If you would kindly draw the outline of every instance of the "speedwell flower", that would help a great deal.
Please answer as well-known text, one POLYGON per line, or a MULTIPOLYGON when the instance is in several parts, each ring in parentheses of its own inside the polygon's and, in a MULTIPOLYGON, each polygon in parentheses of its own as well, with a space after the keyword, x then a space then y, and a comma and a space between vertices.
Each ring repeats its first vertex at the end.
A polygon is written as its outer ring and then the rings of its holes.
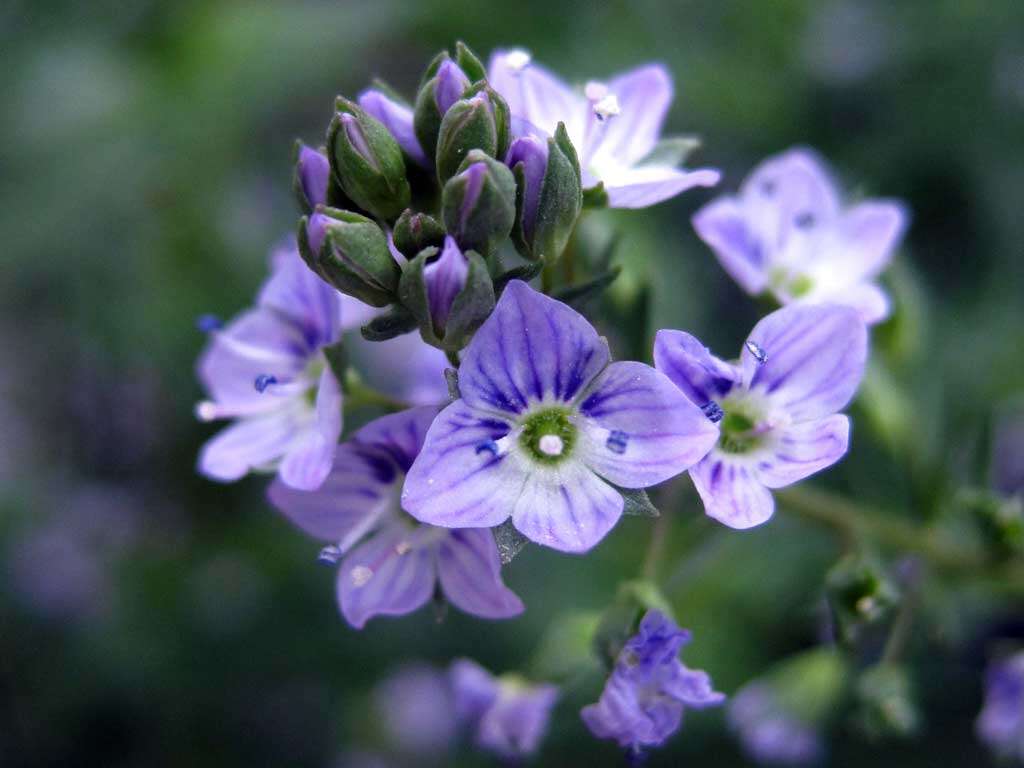
POLYGON ((524 50, 495 51, 489 63, 488 82, 506 99, 513 121, 513 134, 517 136, 537 132, 549 136, 554 135, 559 122, 564 122, 570 139, 578 152, 585 189, 603 183, 611 208, 642 208, 665 200, 693 187, 709 187, 719 183, 720 172, 709 168, 687 171, 652 156, 673 96, 672 78, 662 65, 645 65, 616 76, 606 83, 591 81, 580 94, 541 66, 534 63, 524 50))
POLYGON ((497 526, 511 516, 514 526, 532 541, 564 551, 581 552, 593 547, 615 524, 623 512, 624 500, 617 487, 642 488, 659 483, 682 472, 705 455, 717 437, 717 428, 662 374, 641 362, 611 362, 606 342, 582 316, 568 306, 535 291, 522 281, 512 281, 465 351, 459 369, 460 398, 444 409, 430 427, 423 449, 407 476, 402 496, 403 507, 424 523, 454 528, 497 526))
POLYGON ((352 440, 338 446, 332 470, 321 487, 313 492, 295 491, 279 481, 272 484, 267 494, 271 502, 300 529, 329 544, 320 553, 325 562, 340 562, 337 580, 337 596, 342 614, 353 627, 360 628, 375 615, 402 615, 418 609, 434 595, 437 583, 449 602, 466 612, 487 618, 506 618, 523 612, 522 602, 501 581, 498 551, 492 533, 487 530, 450 530, 418 524, 402 512, 397 499, 403 476, 419 452, 427 429, 437 412, 437 407, 419 407, 377 419, 356 432, 352 440))
POLYGON ((836 303, 854 306, 868 324, 881 320, 889 313, 889 299, 873 280, 886 267, 906 228, 907 216, 902 204, 886 200, 867 200, 845 207, 841 204, 839 190, 814 152, 796 148, 763 161, 745 180, 737 196, 722 196, 700 209, 692 220, 698 235, 711 247, 724 268, 748 294, 756 295, 768 290, 783 304, 798 301, 808 303, 836 303))
POLYGON ((197 365, 198 376, 210 398, 196 405, 197 416, 205 421, 223 418, 237 419, 234 424, 223 430, 203 446, 198 465, 200 473, 218 481, 236 481, 252 470, 276 467, 284 484, 307 491, 318 487, 328 473, 342 426, 342 391, 322 351, 338 340, 341 330, 340 294, 313 274, 303 262, 292 240, 272 252, 271 277, 262 285, 256 307, 241 314, 222 330, 208 319, 211 338, 197 365))
POLYGON ((704 671, 688 669, 678 658, 680 648, 690 641, 690 632, 681 628, 657 610, 651 610, 643 617, 637 633, 626 642, 598 702, 583 708, 580 716, 596 737, 616 740, 620 746, 635 750, 660 745, 679 728, 685 708, 703 708, 721 704, 725 699, 724 694, 713 691, 710 677, 704 671))
POLYGON ((1024 760, 1024 653, 1018 653, 993 663, 987 674, 984 707, 977 720, 976 727, 979 738, 993 751, 1006 758, 1024 760))
POLYGON ((520 759, 535 752, 546 731, 551 710, 558 699, 558 689, 552 684, 532 684, 514 676, 495 677, 470 659, 459 659, 453 663, 450 673, 457 718, 474 730, 476 744, 509 760, 520 759))
POLYGON ((863 375, 867 352, 867 330, 855 310, 843 306, 794 304, 772 313, 759 322, 746 340, 738 366, 718 359, 694 337, 681 331, 662 330, 657 333, 654 350, 655 365, 718 425, 721 434, 713 450, 689 472, 709 514, 732 528, 748 528, 767 521, 775 511, 770 489, 785 487, 835 463, 847 452, 850 420, 838 412, 851 400, 863 375))

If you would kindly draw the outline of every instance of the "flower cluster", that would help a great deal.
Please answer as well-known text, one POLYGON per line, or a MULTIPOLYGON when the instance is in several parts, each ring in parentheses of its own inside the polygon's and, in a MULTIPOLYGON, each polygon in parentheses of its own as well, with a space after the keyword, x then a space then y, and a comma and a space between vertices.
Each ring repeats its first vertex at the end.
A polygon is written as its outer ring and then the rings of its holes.
MULTIPOLYGON (((839 412, 852 400, 865 370, 869 324, 885 316, 889 302, 872 281, 887 262, 906 224, 903 209, 894 203, 866 202, 842 208, 835 188, 811 154, 793 150, 758 167, 736 198, 724 197, 701 209, 693 224, 731 275, 750 293, 771 292, 784 307, 757 322, 735 362, 719 359, 687 332, 661 329, 653 347, 654 364, 613 358, 607 342, 573 301, 597 296, 617 274, 574 262, 573 235, 584 209, 645 207, 720 180, 718 170, 679 168, 694 140, 660 137, 674 89, 665 68, 653 64, 573 89, 519 50, 496 51, 487 67, 465 45, 436 56, 409 102, 383 84, 336 101, 322 147, 297 144, 294 184, 301 214, 296 238, 277 249, 255 306, 224 327, 209 317, 200 321, 211 340, 199 363, 199 377, 210 398, 197 406, 199 418, 236 420, 203 448, 198 468, 213 480, 234 481, 252 471, 276 471, 267 497, 294 525, 321 542, 319 560, 337 566, 337 598, 342 616, 357 629, 376 616, 408 614, 435 598, 482 618, 505 619, 523 612, 523 603, 503 582, 501 568, 526 541, 573 554, 596 547, 625 513, 654 510, 645 490, 688 472, 710 516, 736 529, 765 523, 775 508, 770 490, 792 484, 837 462, 849 448, 850 421, 839 412), (342 440, 345 409, 360 413, 362 425, 342 440), (366 423, 366 406, 387 411, 366 423)), ((679 727, 683 710, 722 703, 705 673, 687 669, 676 657, 690 635, 657 610, 619 622, 616 631, 634 635, 621 646, 600 700, 581 713, 591 732, 634 751, 661 744, 679 727)), ((480 745, 511 759, 536 749, 557 696, 555 687, 494 678, 468 659, 452 668, 455 703, 480 745)))

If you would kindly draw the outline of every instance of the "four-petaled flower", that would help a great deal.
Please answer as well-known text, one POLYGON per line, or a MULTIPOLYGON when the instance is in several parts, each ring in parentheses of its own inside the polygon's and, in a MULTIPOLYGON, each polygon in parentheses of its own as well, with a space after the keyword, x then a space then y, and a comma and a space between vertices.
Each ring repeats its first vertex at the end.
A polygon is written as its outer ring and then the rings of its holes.
POLYGON ((979 738, 993 751, 1006 758, 1024 760, 1024 651, 991 664, 987 674, 984 706, 976 722, 976 728, 979 738))
POLYGON ((198 404, 195 412, 202 421, 231 417, 238 420, 204 445, 198 463, 199 472, 217 481, 235 481, 250 471, 277 466, 281 480, 291 487, 308 490, 317 488, 327 475, 342 428, 342 392, 322 350, 338 341, 341 331, 341 295, 318 278, 304 264, 292 240, 272 252, 271 277, 262 285, 256 307, 241 314, 222 330, 210 321, 211 340, 198 361, 197 374, 210 398, 198 404))
POLYGON ((342 614, 353 627, 360 628, 375 615, 402 615, 416 610, 430 600, 438 583, 448 601, 465 612, 488 618, 506 618, 523 612, 522 602, 501 582, 498 550, 490 530, 450 530, 417 524, 401 511, 398 499, 402 478, 417 455, 438 408, 425 406, 378 418, 355 433, 354 438, 338 447, 330 474, 318 490, 310 492, 297 491, 276 480, 268 491, 269 500, 303 531, 328 543, 320 558, 331 563, 341 560, 337 580, 337 596, 342 614))
POLYGON ((510 760, 522 758, 535 752, 546 731, 551 710, 558 699, 558 688, 549 684, 532 684, 513 676, 496 677, 468 658, 453 662, 450 673, 457 718, 475 732, 475 742, 481 747, 510 760))
POLYGON ((532 541, 564 551, 581 552, 593 547, 617 523, 625 501, 616 486, 634 489, 657 484, 682 472, 704 456, 717 438, 717 428, 662 374, 641 362, 611 362, 607 343, 582 316, 568 306, 535 291, 521 281, 512 281, 465 351, 459 369, 460 398, 444 409, 431 426, 422 451, 406 477, 402 498, 404 508, 424 523, 454 528, 493 527, 511 517, 516 528, 532 541))
POLYGON ((642 66, 614 77, 606 83, 589 82, 580 94, 543 67, 532 62, 529 55, 520 49, 494 52, 489 63, 488 80, 509 104, 514 135, 536 133, 553 136, 559 122, 563 122, 579 157, 586 189, 602 182, 612 208, 641 208, 663 201, 691 188, 715 186, 721 177, 719 171, 709 168, 688 171, 677 168, 674 163, 653 156, 673 95, 672 78, 663 66, 654 64, 642 66))
POLYGON ((691 640, 689 631, 682 629, 659 611, 651 610, 642 619, 637 634, 628 640, 619 655, 598 702, 582 709, 581 718, 597 738, 614 739, 621 746, 636 751, 661 744, 678 729, 686 708, 703 708, 721 704, 725 699, 724 695, 713 690, 710 678, 704 671, 688 669, 678 658, 680 648, 691 640))
POLYGON ((655 364, 720 428, 720 436, 713 450, 689 472, 709 515, 734 528, 747 528, 766 522, 774 512, 774 500, 769 490, 790 485, 838 461, 848 449, 849 418, 837 413, 851 400, 863 376, 867 352, 867 329, 854 309, 844 306, 792 304, 767 316, 756 325, 743 347, 740 364, 732 364, 716 358, 695 337, 680 331, 662 330, 657 333, 654 351, 655 364))
POLYGON ((814 153, 795 148, 765 161, 746 178, 737 196, 720 196, 697 212, 692 221, 699 236, 712 248, 723 267, 747 293, 756 295, 768 290, 782 303, 839 303, 855 307, 867 323, 878 322, 889 314, 889 299, 872 281, 886 267, 906 228, 907 216, 903 205, 889 200, 866 200, 843 208, 837 187, 814 153))

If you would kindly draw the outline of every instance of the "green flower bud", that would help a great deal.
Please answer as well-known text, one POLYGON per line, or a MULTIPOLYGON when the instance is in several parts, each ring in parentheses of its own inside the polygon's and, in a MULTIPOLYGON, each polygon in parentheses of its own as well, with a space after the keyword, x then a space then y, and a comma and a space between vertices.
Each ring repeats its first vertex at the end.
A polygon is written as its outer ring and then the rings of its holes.
POLYGON ((513 174, 507 167, 479 150, 471 150, 456 174, 445 184, 442 194, 443 219, 447 230, 463 250, 474 250, 489 258, 509 234, 514 223, 516 186, 513 174))
POLYGON ((390 251, 385 234, 374 221, 358 214, 319 206, 312 216, 301 218, 298 234, 300 252, 308 266, 323 279, 340 291, 373 306, 382 307, 394 302, 401 271, 390 251))
POLYGON ((878 740, 888 737, 906 737, 914 734, 920 723, 920 715, 915 702, 908 670, 900 665, 884 663, 867 669, 861 676, 856 686, 857 724, 870 740, 878 740))
POLYGON ((382 219, 394 219, 410 202, 410 192, 401 148, 386 127, 355 104, 340 97, 336 106, 338 111, 328 130, 328 154, 334 171, 345 193, 361 208, 382 219))
POLYGON ((899 592, 875 558, 862 554, 852 554, 841 559, 830 571, 826 580, 826 595, 841 639, 848 643, 854 643, 869 626, 875 625, 888 616, 899 600, 899 592))
POLYGON ((439 182, 443 185, 457 170, 471 150, 478 149, 493 157, 502 158, 507 150, 509 137, 509 112, 506 102, 492 89, 484 83, 475 88, 466 97, 454 103, 444 116, 440 126, 435 157, 439 182))
POLYGON ((482 63, 463 43, 459 42, 456 47, 456 54, 453 60, 446 50, 437 55, 428 67, 417 93, 414 110, 414 132, 427 157, 434 158, 442 120, 451 105, 463 97, 472 84, 485 80, 486 72, 482 63))
POLYGON ((394 226, 392 236, 395 247, 408 259, 412 259, 422 250, 429 247, 441 247, 444 242, 446 232, 443 226, 435 218, 423 213, 415 213, 410 209, 406 209, 398 219, 394 226))

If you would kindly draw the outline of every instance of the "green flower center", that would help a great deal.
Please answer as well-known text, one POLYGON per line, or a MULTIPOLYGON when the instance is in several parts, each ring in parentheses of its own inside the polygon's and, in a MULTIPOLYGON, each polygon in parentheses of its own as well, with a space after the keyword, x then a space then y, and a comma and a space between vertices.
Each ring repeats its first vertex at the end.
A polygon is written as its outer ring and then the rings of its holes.
POLYGON ((776 267, 771 270, 769 280, 773 290, 786 295, 793 299, 799 298, 810 293, 814 286, 813 280, 807 275, 794 275, 784 267, 776 267))
POLYGON ((526 453, 535 461, 551 465, 559 463, 571 455, 576 438, 577 431, 571 419, 571 412, 564 408, 552 407, 528 415, 521 423, 521 431, 519 437, 520 444, 526 453))
POLYGON ((720 429, 719 449, 725 453, 736 454, 748 453, 761 445, 765 435, 759 428, 760 417, 750 403, 736 398, 728 398, 720 404, 723 410, 724 415, 719 425, 720 429))

